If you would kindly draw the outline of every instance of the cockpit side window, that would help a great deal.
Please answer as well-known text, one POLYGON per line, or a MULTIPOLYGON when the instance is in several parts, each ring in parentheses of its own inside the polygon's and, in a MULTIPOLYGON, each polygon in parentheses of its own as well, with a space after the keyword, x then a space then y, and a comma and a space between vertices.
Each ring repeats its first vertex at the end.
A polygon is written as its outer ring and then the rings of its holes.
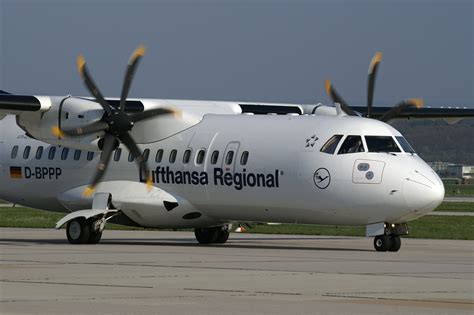
POLYGON ((391 136, 365 136, 365 138, 369 152, 387 152, 385 153, 394 152, 401 152, 400 148, 399 148, 394 140, 391 136))
POLYGON ((403 136, 397 136, 395 137, 399 144, 406 153, 409 153, 414 154, 415 152, 415 151, 408 142, 403 136))
POLYGON ((341 135, 334 135, 322 146, 320 152, 322 152, 330 154, 334 154, 335 151, 339 143, 343 136, 341 135))
POLYGON ((338 154, 348 154, 353 153, 364 152, 365 150, 363 145, 361 136, 354 135, 351 135, 347 136, 340 148, 338 152, 338 154))

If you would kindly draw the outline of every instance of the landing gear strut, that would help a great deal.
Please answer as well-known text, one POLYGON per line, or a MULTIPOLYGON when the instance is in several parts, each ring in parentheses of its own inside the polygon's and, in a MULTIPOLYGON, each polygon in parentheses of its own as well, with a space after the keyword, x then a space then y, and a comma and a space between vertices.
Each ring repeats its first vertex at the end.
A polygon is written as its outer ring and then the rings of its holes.
POLYGON ((201 228, 195 228, 195 234, 196 240, 201 244, 207 244, 218 243, 223 244, 228 240, 230 232, 229 226, 217 226, 219 227, 201 228))

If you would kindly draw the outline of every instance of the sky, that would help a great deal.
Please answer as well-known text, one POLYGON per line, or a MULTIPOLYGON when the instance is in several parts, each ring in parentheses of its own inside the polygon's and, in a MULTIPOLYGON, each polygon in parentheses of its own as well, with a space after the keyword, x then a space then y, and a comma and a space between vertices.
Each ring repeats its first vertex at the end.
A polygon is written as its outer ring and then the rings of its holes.
POLYGON ((392 105, 403 99, 421 97, 431 106, 474 106, 474 0, 430 0, 398 1, 380 0, 250 1, 208 0, 204 1, 82 0, 0 0, 0 89, 17 94, 56 95, 89 95, 77 73, 75 61, 78 54, 84 54, 90 70, 103 93, 108 96, 119 96, 126 65, 131 52, 142 42, 148 49, 133 82, 130 97, 226 100, 305 103, 330 103, 324 91, 324 79, 329 78, 350 105, 366 105, 367 69, 373 54, 378 51, 384 52, 378 75, 374 101, 375 105, 392 105))

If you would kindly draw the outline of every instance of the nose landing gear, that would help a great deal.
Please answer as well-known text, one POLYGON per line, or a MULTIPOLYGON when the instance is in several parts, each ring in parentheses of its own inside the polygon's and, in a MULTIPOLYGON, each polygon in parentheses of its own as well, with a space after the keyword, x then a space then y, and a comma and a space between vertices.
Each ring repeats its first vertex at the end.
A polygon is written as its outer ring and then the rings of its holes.
POLYGON ((387 251, 396 252, 400 250, 401 244, 400 235, 408 235, 408 227, 406 223, 391 224, 384 222, 367 225, 366 230, 366 236, 374 236, 374 246, 375 250, 381 252, 387 251))
POLYGON ((387 251, 396 252, 400 249, 401 245, 401 240, 399 235, 391 234, 393 235, 380 235, 375 237, 374 240, 374 247, 376 251, 387 251))

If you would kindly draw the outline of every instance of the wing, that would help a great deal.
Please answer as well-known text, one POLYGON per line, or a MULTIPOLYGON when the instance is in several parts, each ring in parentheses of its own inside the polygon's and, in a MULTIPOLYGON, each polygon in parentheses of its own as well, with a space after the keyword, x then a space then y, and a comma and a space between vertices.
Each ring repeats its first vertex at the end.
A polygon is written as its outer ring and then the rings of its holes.
MULTIPOLYGON (((428 107, 420 108, 413 107, 402 110, 395 118, 402 119, 409 119, 413 118, 424 119, 440 119, 451 118, 458 119, 474 117, 474 108, 458 107, 444 107, 436 108, 428 107)), ((388 107, 382 107, 372 107, 371 118, 380 118, 392 108, 388 107)), ((354 110, 361 113, 365 112, 366 108, 365 106, 351 106, 354 110)))

